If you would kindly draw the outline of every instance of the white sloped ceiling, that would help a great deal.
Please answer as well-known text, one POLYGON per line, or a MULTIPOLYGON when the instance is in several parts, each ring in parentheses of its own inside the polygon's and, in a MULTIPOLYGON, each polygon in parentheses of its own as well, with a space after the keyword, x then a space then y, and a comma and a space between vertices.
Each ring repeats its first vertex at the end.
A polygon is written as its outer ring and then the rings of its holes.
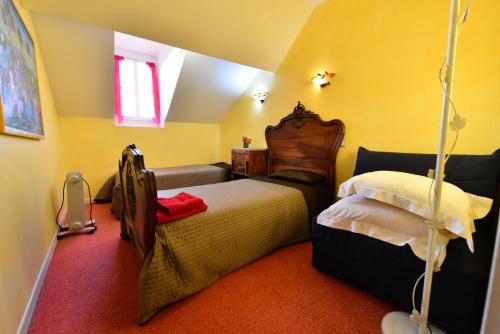
POLYGON ((319 0, 253 0, 249 1, 231 0, 140 0, 70 0, 66 1, 56 0, 21 0, 22 6, 34 12, 59 17, 132 35, 214 57, 270 71, 275 71, 286 54, 317 3, 319 0))
POLYGON ((314 7, 313 0, 286 0, 241 2, 232 0, 198 1, 141 1, 139 10, 131 11, 132 6, 137 7, 138 1, 122 1, 118 7, 115 1, 104 0, 69 1, 47 0, 23 0, 22 5, 30 9, 58 112, 62 116, 114 118, 113 74, 114 30, 137 35, 141 37, 189 50, 186 54, 166 120, 180 122, 220 123, 233 104, 246 89, 260 69, 274 71, 283 58, 314 7), (152 10, 146 4, 153 6, 156 10, 152 10), (203 52, 205 56, 192 51, 203 52))

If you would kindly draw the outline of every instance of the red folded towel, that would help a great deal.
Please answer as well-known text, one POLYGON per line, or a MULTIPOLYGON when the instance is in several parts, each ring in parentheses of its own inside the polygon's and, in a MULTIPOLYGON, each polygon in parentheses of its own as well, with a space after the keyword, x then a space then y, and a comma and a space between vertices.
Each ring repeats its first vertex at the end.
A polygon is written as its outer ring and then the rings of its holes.
POLYGON ((173 214, 171 215, 182 213, 193 209, 200 206, 204 203, 202 199, 189 194, 184 192, 182 192, 173 197, 167 198, 157 198, 158 208, 164 210, 166 214, 173 214))
POLYGON ((182 192, 173 197, 167 198, 158 198, 157 201, 158 206, 157 213, 157 220, 158 224, 166 223, 193 215, 207 210, 207 206, 201 198, 196 197, 184 192, 182 192))
POLYGON ((188 211, 176 214, 169 214, 171 215, 166 214, 163 210, 158 210, 157 213, 157 220, 158 224, 162 224, 166 223, 183 218, 185 218, 196 214, 207 210, 207 205, 203 203, 203 204, 188 211))

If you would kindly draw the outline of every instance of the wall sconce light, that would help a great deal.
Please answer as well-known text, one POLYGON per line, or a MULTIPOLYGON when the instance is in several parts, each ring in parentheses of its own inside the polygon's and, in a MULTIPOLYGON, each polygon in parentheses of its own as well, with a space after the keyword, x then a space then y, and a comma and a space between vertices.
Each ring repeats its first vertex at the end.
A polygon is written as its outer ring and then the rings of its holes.
POLYGON ((259 100, 261 103, 265 103, 264 102, 268 96, 268 92, 259 92, 254 94, 255 99, 259 100))
POLYGON ((314 84, 319 86, 322 87, 326 86, 330 84, 329 79, 336 75, 334 74, 336 73, 330 73, 325 70, 325 71, 319 73, 312 77, 311 80, 314 84))

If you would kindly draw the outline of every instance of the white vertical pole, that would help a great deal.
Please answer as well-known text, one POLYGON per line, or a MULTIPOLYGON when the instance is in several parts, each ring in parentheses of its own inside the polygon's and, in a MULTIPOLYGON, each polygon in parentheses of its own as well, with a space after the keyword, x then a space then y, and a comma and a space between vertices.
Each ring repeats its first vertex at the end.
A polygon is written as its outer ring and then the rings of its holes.
MULTIPOLYGON (((434 185, 434 195, 432 203, 432 222, 437 222, 439 215, 441 200, 441 193, 444 174, 444 169, 447 129, 448 125, 448 118, 451 106, 452 89, 455 61, 456 49, 456 45, 458 34, 459 0, 451 0, 448 42, 446 64, 445 93, 443 94, 441 124, 440 129, 438 151, 436 162, 434 185)), ((424 320, 419 329, 419 334, 426 334, 432 281, 435 259, 436 238, 438 232, 434 224, 429 231, 427 259, 421 309, 420 314, 424 320)))

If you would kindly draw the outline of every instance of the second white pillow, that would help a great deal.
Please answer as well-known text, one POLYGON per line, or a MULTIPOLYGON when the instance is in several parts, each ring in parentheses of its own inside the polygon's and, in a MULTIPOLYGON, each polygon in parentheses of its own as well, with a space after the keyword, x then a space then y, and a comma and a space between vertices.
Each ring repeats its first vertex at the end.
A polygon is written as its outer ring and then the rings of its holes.
MULTIPOLYGON (((360 195, 352 195, 338 201, 320 214, 317 219, 318 224, 336 229, 343 230, 365 235, 394 245, 400 246, 409 245, 415 255, 425 261, 427 254, 427 250, 428 230, 425 223, 425 219, 407 211, 385 203, 363 197, 360 195)), ((441 265, 445 258, 448 239, 446 235, 438 232, 436 253, 438 264, 441 265)))
MULTIPOLYGON (((406 173, 390 171, 376 171, 355 176, 340 185, 338 197, 344 197, 354 194, 358 194, 364 197, 374 199, 403 209, 427 219, 431 219, 432 209, 428 197, 432 179, 424 176, 406 173)), ((474 220, 482 218, 488 214, 492 204, 492 199, 469 194, 452 184, 444 182, 442 189, 441 207, 439 217, 444 223, 445 229, 458 236, 465 238, 471 251, 474 252, 472 234, 475 231, 474 220)))

